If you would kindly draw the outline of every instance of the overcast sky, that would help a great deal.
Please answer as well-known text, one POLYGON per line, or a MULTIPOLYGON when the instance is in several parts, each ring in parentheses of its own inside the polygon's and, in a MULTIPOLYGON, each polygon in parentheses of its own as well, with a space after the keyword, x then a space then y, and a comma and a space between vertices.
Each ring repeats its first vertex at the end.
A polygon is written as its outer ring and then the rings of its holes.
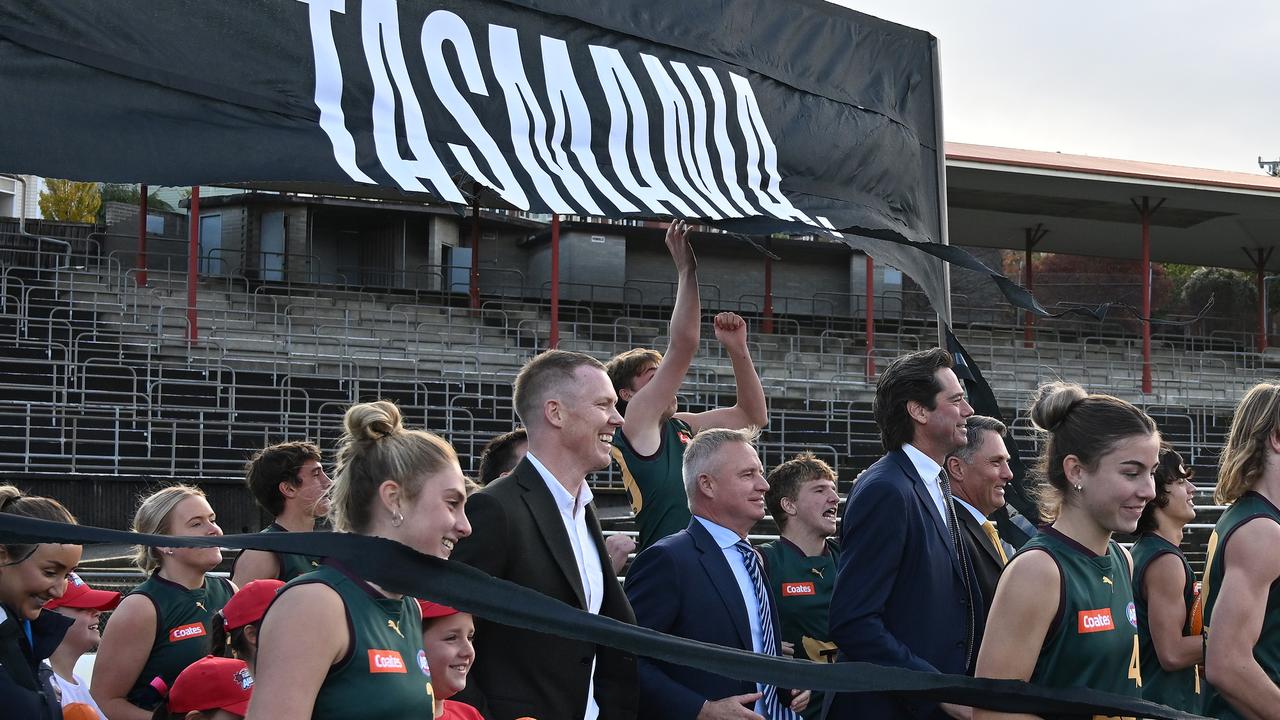
POLYGON ((1280 159, 1280 3, 1275 0, 1225 0, 1217 3, 1195 0, 833 0, 856 10, 930 32, 940 40, 946 139, 951 141, 1080 154, 1257 173, 1257 157, 1280 159))

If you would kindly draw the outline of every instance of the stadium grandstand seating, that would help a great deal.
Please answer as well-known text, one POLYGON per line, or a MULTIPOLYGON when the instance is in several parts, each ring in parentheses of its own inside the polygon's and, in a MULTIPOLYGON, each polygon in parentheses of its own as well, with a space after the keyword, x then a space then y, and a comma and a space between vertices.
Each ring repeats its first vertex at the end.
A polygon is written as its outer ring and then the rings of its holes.
MULTIPOLYGON (((185 273, 151 269, 146 286, 137 286, 138 270, 98 251, 90 236, 54 246, 12 234, 0 246, 0 478, 64 500, 84 523, 126 527, 137 494, 167 478, 195 480, 207 488, 228 532, 257 530, 263 521, 239 482, 244 462, 255 449, 286 438, 308 438, 333 451, 345 406, 384 397, 399 402, 408 423, 442 433, 458 448, 465 470, 474 470, 482 444, 515 424, 509 383, 524 360, 549 344, 547 288, 509 287, 484 297, 480 309, 468 308, 466 294, 388 287, 253 282, 232 276, 204 277, 198 290, 198 341, 187 341, 185 273)), ((1040 320, 1034 348, 1024 347, 1020 318, 1010 310, 970 306, 957 294, 953 310, 956 332, 994 388, 1028 463, 1038 447, 1024 412, 1030 395, 1041 381, 1063 377, 1146 406, 1171 442, 1195 465, 1206 506, 1233 405, 1246 388, 1263 377, 1268 361, 1246 334, 1201 334, 1193 324, 1158 330, 1153 354, 1155 393, 1140 394, 1141 344, 1123 320, 1040 320)), ((771 421, 762 439, 767 467, 808 448, 840 469, 842 491, 881 451, 869 404, 874 384, 865 377, 866 348, 861 321, 829 310, 818 297, 782 299, 770 333, 763 333, 759 298, 729 299, 704 291, 704 311, 737 310, 749 320, 751 349, 770 400, 771 421)), ((606 301, 560 303, 560 346, 604 359, 631 346, 663 347, 673 288, 668 280, 633 281, 606 301)), ((920 304, 886 296, 904 309, 877 327, 873 358, 881 368, 900 353, 937 344, 936 318, 920 304)), ((719 405, 734 393, 730 363, 708 331, 680 400, 691 410, 719 405)), ((595 485, 612 530, 628 529, 620 477, 605 471, 595 485)), ((1219 508, 1209 506, 1194 526, 1188 556, 1202 562, 1204 540, 1219 508)))

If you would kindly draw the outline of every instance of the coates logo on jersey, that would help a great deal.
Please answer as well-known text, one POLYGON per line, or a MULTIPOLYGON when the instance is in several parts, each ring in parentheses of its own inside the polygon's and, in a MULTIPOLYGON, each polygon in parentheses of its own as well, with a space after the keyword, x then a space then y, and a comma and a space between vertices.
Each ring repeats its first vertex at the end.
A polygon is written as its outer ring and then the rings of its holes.
POLYGON ((401 655, 397 650, 368 649, 369 673, 407 673, 406 667, 401 655))
POLYGON ((1083 634, 1114 630, 1114 623, 1110 608, 1078 611, 1078 633, 1083 634))
POLYGON ((1129 602, 1126 608, 1126 616, 1130 625, 1136 628, 1138 626, 1135 605, 1133 602, 1129 602))
POLYGON ((168 636, 170 642, 177 642, 193 638, 202 637, 206 635, 206 630, 202 623, 193 623, 172 628, 169 632, 168 636))
POLYGON ((816 593, 814 582, 784 582, 781 587, 781 593, 783 597, 802 596, 810 596, 816 593))
POLYGON ((419 650, 417 653, 417 663, 422 673, 430 679, 430 670, 428 661, 424 650, 419 650))

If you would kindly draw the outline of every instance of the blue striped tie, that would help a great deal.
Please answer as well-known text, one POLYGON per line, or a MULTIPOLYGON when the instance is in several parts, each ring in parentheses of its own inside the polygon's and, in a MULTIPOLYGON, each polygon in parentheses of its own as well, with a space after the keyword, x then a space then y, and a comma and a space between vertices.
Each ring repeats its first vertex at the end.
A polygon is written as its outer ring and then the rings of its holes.
MULTIPOLYGON (((778 644, 775 638, 770 599, 757 553, 746 540, 741 540, 734 545, 741 555, 753 584, 755 595, 759 609, 759 622, 762 634, 763 654, 778 655, 778 644)), ((777 687, 773 685, 761 684, 765 714, 767 720, 799 720, 799 716, 786 705, 781 702, 778 696, 777 687)))

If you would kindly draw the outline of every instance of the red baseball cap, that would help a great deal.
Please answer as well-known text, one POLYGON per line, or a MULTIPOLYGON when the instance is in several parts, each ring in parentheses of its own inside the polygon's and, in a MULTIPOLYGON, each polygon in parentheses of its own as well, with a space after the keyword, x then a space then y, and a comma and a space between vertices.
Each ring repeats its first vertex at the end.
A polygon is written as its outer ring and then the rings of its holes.
POLYGON ((249 582, 234 595, 221 610, 227 631, 234 630, 249 624, 259 623, 278 591, 285 583, 276 579, 260 579, 249 582))
POLYGON ((418 602, 420 606, 422 616, 424 620, 433 619, 450 616, 458 613, 459 611, 447 606, 429 601, 419 599, 418 602))
POLYGON ((69 573, 66 588, 62 596, 52 599, 44 604, 45 609, 53 609, 61 607, 102 611, 113 610, 121 601, 122 597, 120 592, 93 589, 75 573, 69 573))
POLYGON ((169 711, 173 713, 202 712, 221 709, 242 717, 246 715, 254 682, 245 662, 238 659, 210 656, 206 656, 184 669, 176 678, 169 693, 167 703, 169 711))

